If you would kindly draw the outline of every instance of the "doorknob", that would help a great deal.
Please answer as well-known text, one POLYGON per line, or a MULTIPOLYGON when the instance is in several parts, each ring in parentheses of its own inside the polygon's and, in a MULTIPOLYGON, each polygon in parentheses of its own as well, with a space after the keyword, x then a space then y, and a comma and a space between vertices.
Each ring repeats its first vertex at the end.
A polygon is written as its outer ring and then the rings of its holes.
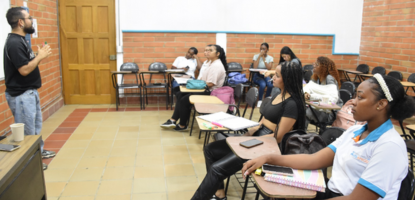
POLYGON ((111 55, 110 54, 109 59, 112 61, 116 60, 116 55, 111 55))

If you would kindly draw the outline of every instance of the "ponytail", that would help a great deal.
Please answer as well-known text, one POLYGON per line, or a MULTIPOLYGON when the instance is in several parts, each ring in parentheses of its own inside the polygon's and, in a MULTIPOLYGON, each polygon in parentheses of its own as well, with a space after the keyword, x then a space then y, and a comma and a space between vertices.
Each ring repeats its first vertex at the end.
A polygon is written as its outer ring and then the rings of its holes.
POLYGON ((215 46, 216 50, 216 51, 220 53, 219 58, 221 61, 224 67, 225 71, 228 71, 228 67, 226 57, 225 51, 224 50, 221 46, 217 45, 212 45, 215 46))

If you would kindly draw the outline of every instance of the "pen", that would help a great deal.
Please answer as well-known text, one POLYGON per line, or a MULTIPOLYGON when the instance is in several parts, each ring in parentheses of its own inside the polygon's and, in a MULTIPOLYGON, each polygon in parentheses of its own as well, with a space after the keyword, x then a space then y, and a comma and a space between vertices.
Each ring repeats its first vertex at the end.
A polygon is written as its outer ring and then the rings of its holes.
POLYGON ((213 127, 208 125, 209 124, 203 123, 203 127, 204 126, 208 129, 210 130, 214 128, 213 127))
POLYGON ((223 127, 224 126, 220 124, 215 122, 212 122, 210 123, 219 127, 223 127))

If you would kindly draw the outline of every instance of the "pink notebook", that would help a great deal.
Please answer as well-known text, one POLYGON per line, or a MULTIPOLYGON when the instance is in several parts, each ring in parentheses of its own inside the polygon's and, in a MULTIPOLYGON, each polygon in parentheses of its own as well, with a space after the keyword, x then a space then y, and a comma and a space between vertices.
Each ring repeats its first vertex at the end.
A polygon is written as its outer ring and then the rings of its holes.
POLYGON ((266 174, 263 178, 267 181, 278 183, 295 187, 322 192, 325 192, 326 185, 325 183, 324 176, 322 172, 322 170, 299 170, 293 169, 294 175, 295 176, 291 176, 272 174, 266 174))

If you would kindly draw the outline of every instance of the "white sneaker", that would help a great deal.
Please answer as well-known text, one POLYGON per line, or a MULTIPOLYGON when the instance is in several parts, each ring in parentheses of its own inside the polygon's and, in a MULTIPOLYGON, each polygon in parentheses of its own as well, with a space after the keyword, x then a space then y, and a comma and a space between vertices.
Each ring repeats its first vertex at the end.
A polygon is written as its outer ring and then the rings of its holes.
POLYGON ((260 99, 257 103, 257 106, 259 109, 262 103, 262 101, 260 99))

